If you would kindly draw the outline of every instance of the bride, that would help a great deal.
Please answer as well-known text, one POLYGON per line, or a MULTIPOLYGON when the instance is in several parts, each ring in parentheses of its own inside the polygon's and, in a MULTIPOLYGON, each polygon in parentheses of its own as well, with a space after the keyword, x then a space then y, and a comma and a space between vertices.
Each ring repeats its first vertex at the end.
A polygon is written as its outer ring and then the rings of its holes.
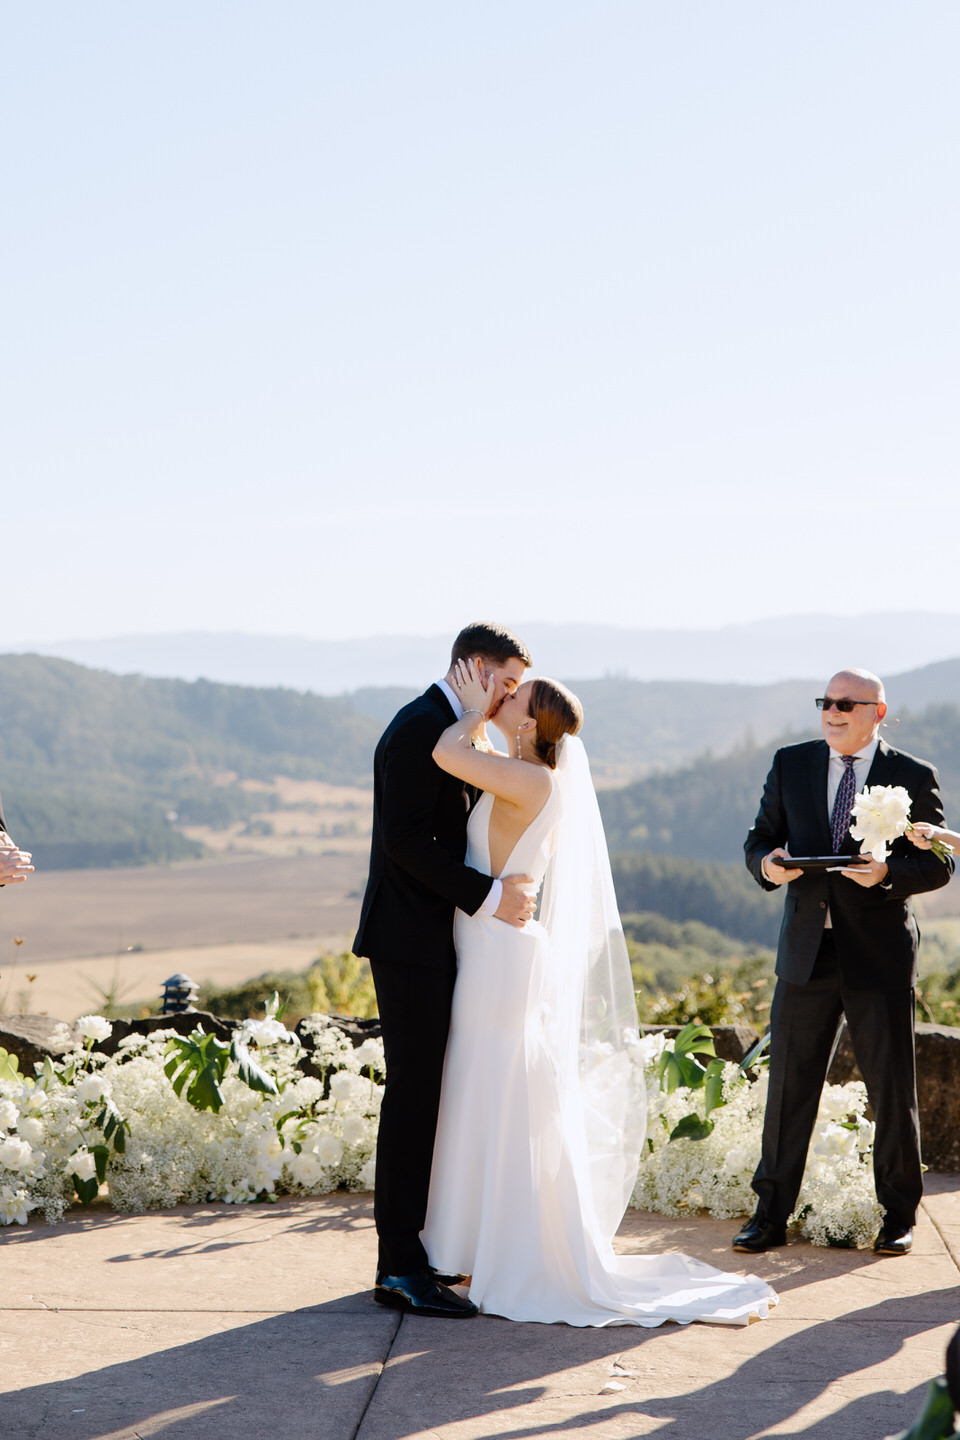
POLYGON ((470 1297, 483 1311, 520 1321, 563 1322, 578 1326, 703 1321, 743 1325, 778 1299, 760 1278, 725 1273, 683 1254, 619 1257, 611 1246, 634 1185, 645 1128, 642 1062, 633 987, 598 808, 583 744, 575 737, 583 720, 579 701, 565 687, 546 678, 527 682, 505 698, 494 720, 512 753, 496 754, 486 744, 483 721, 494 697, 470 661, 460 662, 454 682, 465 711, 441 736, 433 753, 438 766, 484 792, 469 818, 467 863, 485 873, 526 872, 542 885, 539 919, 518 930, 483 914, 456 913, 457 975, 423 1243, 435 1272, 470 1275, 470 1297))

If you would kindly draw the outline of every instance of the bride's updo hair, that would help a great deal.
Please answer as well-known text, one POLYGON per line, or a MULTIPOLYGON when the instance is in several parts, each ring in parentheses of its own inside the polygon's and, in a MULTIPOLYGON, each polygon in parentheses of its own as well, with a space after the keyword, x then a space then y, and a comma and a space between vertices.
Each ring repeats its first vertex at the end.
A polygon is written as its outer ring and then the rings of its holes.
POLYGON ((565 734, 576 735, 582 727, 583 715, 581 702, 570 690, 557 681, 542 678, 533 681, 530 702, 530 714, 536 721, 537 728, 535 746, 538 757, 551 769, 556 768, 556 746, 565 734))

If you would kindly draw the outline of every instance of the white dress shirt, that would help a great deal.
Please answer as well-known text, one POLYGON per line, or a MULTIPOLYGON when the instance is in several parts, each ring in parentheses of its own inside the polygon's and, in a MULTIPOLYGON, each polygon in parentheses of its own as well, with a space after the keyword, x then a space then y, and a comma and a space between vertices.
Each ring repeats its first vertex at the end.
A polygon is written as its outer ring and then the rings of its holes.
MULTIPOLYGON (((844 758, 841 753, 831 748, 827 777, 827 815, 832 818, 833 808, 844 770, 844 758)), ((855 793, 861 792, 865 785, 879 742, 877 738, 861 750, 855 753, 853 766, 855 781, 855 793)), ((828 906, 825 921, 825 928, 832 928, 832 920, 828 906)))
MULTIPOLYGON (((478 913, 494 915, 501 902, 503 886, 500 878, 494 878, 490 889, 484 901, 480 907, 478 913)), ((435 682, 443 692, 453 708, 457 720, 461 719, 464 712, 464 708, 459 697, 445 679, 435 682)))

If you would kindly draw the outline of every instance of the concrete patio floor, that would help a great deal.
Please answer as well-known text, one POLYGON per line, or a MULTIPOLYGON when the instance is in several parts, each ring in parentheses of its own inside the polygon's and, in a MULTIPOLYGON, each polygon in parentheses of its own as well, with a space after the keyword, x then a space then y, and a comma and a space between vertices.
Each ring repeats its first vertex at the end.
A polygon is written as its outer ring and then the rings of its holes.
POLYGON ((898 1259, 792 1243, 749 1262, 728 1249, 736 1223, 629 1213, 617 1244, 624 1252, 680 1249, 726 1269, 751 1269, 776 1287, 782 1300, 768 1321, 741 1328, 668 1325, 655 1330, 520 1325, 489 1317, 458 1323, 401 1317, 371 1302, 375 1244, 370 1197, 340 1195, 245 1208, 211 1205, 130 1218, 96 1207, 52 1227, 37 1223, 0 1231, 0 1437, 4 1440, 274 1440, 409 1440, 426 1436, 452 1440, 659 1436, 666 1440, 753 1440, 771 1436, 832 1440, 883 1440, 916 1418, 928 1380, 943 1372, 945 1346, 960 1318, 960 1176, 930 1176, 912 1255, 898 1259))

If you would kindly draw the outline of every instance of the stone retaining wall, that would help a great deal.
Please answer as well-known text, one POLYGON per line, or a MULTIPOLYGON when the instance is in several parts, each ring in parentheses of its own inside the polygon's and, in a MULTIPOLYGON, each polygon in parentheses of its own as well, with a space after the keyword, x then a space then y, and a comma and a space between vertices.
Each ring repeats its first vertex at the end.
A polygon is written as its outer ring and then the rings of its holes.
MULTIPOLYGON (((960 1174, 960 1028, 925 1024, 916 1025, 918 1090, 924 1161, 931 1170, 960 1174)), ((0 1046, 18 1057, 22 1074, 32 1074, 34 1064, 52 1052, 48 1042, 56 1021, 46 1016, 0 1017, 0 1046)), ((199 1023, 226 1041, 238 1022, 222 1021, 201 1012, 170 1016, 155 1016, 141 1021, 115 1021, 111 1039, 96 1048, 112 1053, 122 1037, 134 1031, 146 1033, 159 1028, 173 1028, 185 1035, 199 1023)), ((751 1026, 734 1025, 711 1027, 718 1056, 739 1063, 760 1036, 751 1026)), ((844 1023, 827 1079, 837 1085, 860 1077, 844 1023)), ((346 1030, 356 1046, 366 1038, 379 1035, 379 1022, 372 1020, 359 1021, 345 1017, 331 1017, 332 1021, 346 1030)), ((662 1032, 675 1037, 680 1026, 643 1026, 646 1033, 662 1032)), ((308 1049, 313 1048, 308 1035, 301 1036, 308 1049)))

